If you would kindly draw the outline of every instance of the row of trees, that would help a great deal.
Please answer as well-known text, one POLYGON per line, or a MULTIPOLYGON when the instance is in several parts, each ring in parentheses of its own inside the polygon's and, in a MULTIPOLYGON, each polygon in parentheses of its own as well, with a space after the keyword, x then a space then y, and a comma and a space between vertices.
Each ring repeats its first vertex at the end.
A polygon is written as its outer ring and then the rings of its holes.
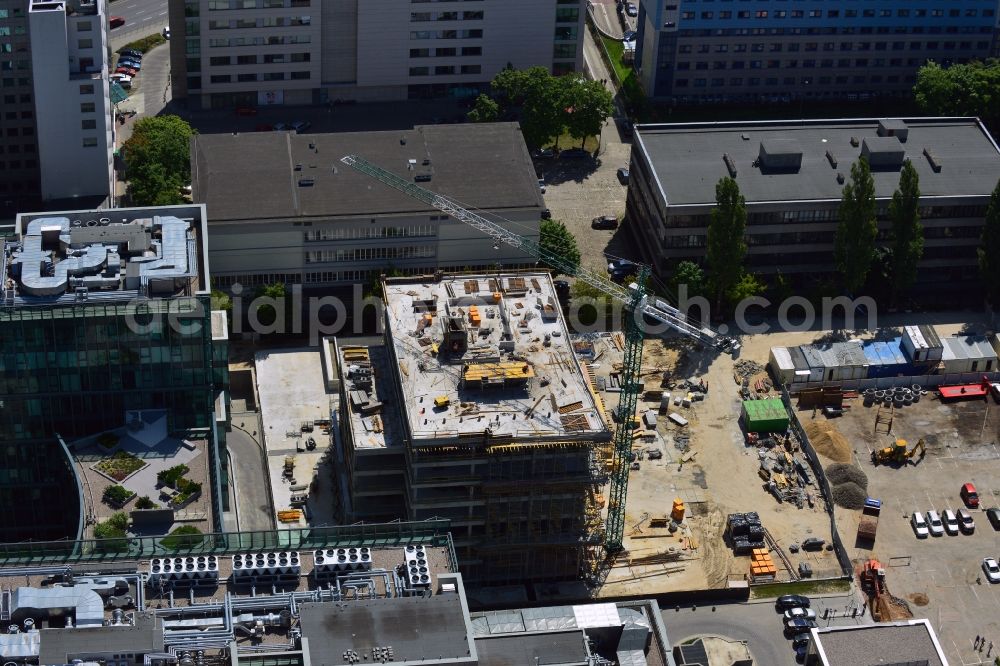
POLYGON ((613 97, 601 82, 590 80, 576 74, 555 77, 544 67, 533 67, 522 71, 508 67, 498 73, 491 82, 492 96, 480 95, 468 116, 472 122, 493 122, 506 117, 519 119, 525 142, 532 148, 542 147, 559 138, 564 132, 584 143, 588 137, 599 135, 604 122, 613 113, 613 97))
POLYGON ((190 155, 190 139, 196 132, 186 121, 175 115, 141 118, 135 124, 131 135, 123 147, 123 155, 126 161, 128 182, 128 195, 132 205, 139 206, 174 205, 184 203, 182 189, 191 182, 190 155))
POLYGON ((931 61, 919 69, 913 92, 918 105, 931 116, 978 116, 994 129, 1000 118, 1000 60, 991 59, 986 61, 977 61, 945 67, 931 61))

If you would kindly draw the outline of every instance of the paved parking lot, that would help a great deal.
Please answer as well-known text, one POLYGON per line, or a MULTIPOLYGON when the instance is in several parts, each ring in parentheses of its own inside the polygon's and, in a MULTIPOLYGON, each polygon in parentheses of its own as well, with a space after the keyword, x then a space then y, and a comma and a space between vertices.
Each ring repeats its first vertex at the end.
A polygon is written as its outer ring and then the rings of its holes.
POLYGON ((990 585, 981 571, 983 557, 1000 558, 1000 534, 991 527, 982 509, 1000 504, 1000 453, 997 446, 1000 405, 980 400, 944 404, 929 394, 918 403, 895 412, 892 436, 874 433, 875 410, 858 405, 836 424, 854 446, 857 462, 869 477, 869 494, 884 501, 877 539, 872 552, 854 541, 858 513, 840 510, 838 524, 852 558, 859 562, 873 555, 886 567, 889 591, 906 600, 915 616, 930 618, 953 664, 980 664, 987 654, 972 651, 975 635, 982 635, 1000 647, 1000 584, 990 585), (908 520, 913 511, 961 509, 960 485, 968 480, 975 483, 982 499, 981 509, 971 512, 977 524, 975 533, 917 539, 908 520), (912 447, 922 436, 927 444, 927 455, 921 462, 900 467, 871 465, 868 456, 872 446, 886 446, 893 436, 905 438, 912 447))

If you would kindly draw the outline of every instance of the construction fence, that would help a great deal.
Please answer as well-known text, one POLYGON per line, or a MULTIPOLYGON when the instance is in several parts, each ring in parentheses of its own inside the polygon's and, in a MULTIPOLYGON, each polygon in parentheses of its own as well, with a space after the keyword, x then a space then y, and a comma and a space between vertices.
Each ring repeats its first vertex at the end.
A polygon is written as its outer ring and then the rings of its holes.
POLYGON ((791 396, 784 385, 781 389, 782 395, 782 400, 790 418, 789 427, 795 434, 799 440, 803 452, 808 460, 813 472, 816 482, 827 508, 831 529, 831 539, 841 572, 845 578, 853 578, 853 566, 847 552, 836 525, 835 507, 832 496, 832 491, 824 473, 823 466, 808 437, 800 421, 792 404, 791 396))
POLYGON ((926 375, 825 381, 797 382, 784 387, 793 395, 803 390, 830 387, 837 387, 843 390, 852 390, 860 392, 869 389, 881 390, 899 387, 908 387, 916 385, 930 390, 940 386, 968 384, 977 384, 985 378, 991 382, 1000 382, 1000 371, 992 372, 973 372, 942 374, 924 374, 926 375))

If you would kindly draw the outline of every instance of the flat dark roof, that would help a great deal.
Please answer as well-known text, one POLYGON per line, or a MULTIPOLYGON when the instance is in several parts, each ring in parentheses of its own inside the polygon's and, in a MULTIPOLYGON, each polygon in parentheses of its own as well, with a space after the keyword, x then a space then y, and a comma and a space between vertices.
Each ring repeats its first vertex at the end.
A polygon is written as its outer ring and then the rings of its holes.
POLYGON ((352 153, 400 176, 431 173, 431 180, 418 185, 474 207, 487 210, 543 207, 532 162, 517 123, 468 124, 417 126, 411 130, 298 135, 292 132, 267 132, 195 135, 192 139, 192 176, 193 200, 206 203, 211 221, 333 216, 355 216, 432 211, 436 210, 346 166, 339 159, 352 153), (312 181, 311 186, 299 186, 306 178, 312 181), (410 160, 416 160, 412 172, 409 168, 410 160))
POLYGON ((343 654, 351 649, 360 655, 370 654, 373 647, 392 646, 396 663, 469 658, 469 631, 459 594, 452 593, 423 597, 382 598, 344 603, 305 603, 300 605, 302 633, 308 640, 311 661, 315 664, 344 664, 343 654))
MULTIPOLYGON (((668 205, 714 204, 716 182, 730 174, 723 154, 728 154, 737 167, 736 180, 747 202, 822 200, 840 200, 844 184, 837 181, 838 172, 849 180, 851 165, 860 156, 864 139, 877 139, 879 119, 847 119, 734 123, 694 123, 638 126, 635 141, 646 156, 665 194, 668 205), (754 164, 759 157, 761 144, 794 139, 802 149, 801 167, 795 171, 763 172, 754 164), (827 156, 828 151, 837 163, 835 168, 827 156), (852 145, 852 137, 856 138, 858 145, 852 145)), ((905 141, 899 144, 918 171, 922 196, 989 195, 1000 180, 1000 154, 993 140, 976 118, 928 118, 924 119, 889 119, 888 126, 896 131, 903 122, 909 131, 905 141), (940 171, 934 171, 925 148, 941 166, 940 171)), ((899 166, 891 170, 873 171, 877 197, 890 197, 898 186, 899 166)))
POLYGON ((582 629, 575 629, 559 632, 548 632, 533 634, 519 633, 515 635, 476 637, 476 645, 480 666, 532 666, 536 665, 561 666, 584 666, 588 663, 585 645, 587 639, 582 629))
POLYGON ((137 613, 135 626, 109 626, 86 628, 71 628, 45 629, 40 632, 40 646, 39 663, 44 664, 66 664, 79 655, 98 654, 162 652, 164 647, 161 622, 149 613, 137 613))
POLYGON ((857 666, 863 664, 881 663, 880 658, 895 664, 921 663, 930 666, 944 666, 945 662, 939 652, 935 636, 924 619, 897 623, 866 625, 825 629, 813 632, 825 657, 827 666, 857 666))

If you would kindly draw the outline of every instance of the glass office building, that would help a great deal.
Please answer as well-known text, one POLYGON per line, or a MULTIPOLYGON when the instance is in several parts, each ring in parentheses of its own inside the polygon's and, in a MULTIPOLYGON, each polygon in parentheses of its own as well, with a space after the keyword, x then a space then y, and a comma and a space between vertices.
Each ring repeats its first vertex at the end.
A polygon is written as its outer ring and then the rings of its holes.
POLYGON ((213 506, 221 511, 221 455, 224 451, 226 358, 225 335, 213 334, 204 228, 204 206, 193 206, 19 215, 16 238, 7 242, 3 255, 5 282, 0 317, 0 504, 11 509, 0 516, 0 541, 77 539, 82 511, 73 466, 63 443, 124 426, 127 410, 166 409, 169 431, 176 435, 213 441, 213 506))

